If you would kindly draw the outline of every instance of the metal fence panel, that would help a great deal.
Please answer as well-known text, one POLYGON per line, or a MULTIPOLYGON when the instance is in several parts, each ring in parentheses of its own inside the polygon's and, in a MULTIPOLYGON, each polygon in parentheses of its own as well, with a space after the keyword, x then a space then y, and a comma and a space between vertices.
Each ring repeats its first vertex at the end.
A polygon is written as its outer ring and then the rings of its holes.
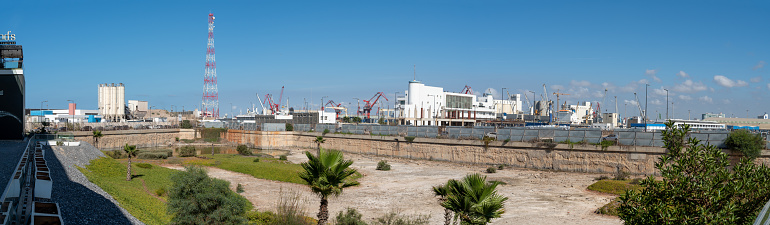
POLYGON ((537 137, 539 135, 539 131, 534 129, 526 129, 528 130, 524 130, 524 136, 533 136, 537 137))
POLYGON ((726 133, 713 133, 708 135, 708 141, 725 141, 728 136, 728 134, 726 133))
POLYGON ((636 132, 623 131, 621 132, 617 132, 617 135, 619 139, 634 139, 635 137, 636 132))
POLYGON ((563 136, 554 136, 553 138, 553 142, 559 143, 563 142, 567 142, 565 141, 569 140, 574 142, 574 140, 571 140, 569 137, 563 136))
POLYGON ((547 129, 543 130, 539 130, 538 138, 553 138, 555 130, 550 129, 547 129))
POLYGON ((621 145, 631 146, 635 145, 634 139, 619 139, 618 142, 621 145))
POLYGON ((602 136, 602 131, 599 131, 594 130, 590 131, 586 131, 585 136, 587 138, 601 138, 602 136))
POLYGON ((664 147, 664 141, 659 139, 653 139, 653 146, 656 147, 664 147))
POLYGON ((635 143, 633 143, 637 146, 653 146, 653 139, 635 139, 635 143))
POLYGON ((554 138, 559 137, 570 137, 570 131, 566 130, 557 130, 555 131, 554 132, 554 138))
POLYGON ((573 131, 569 131, 569 135, 570 139, 575 139, 576 141, 578 137, 581 141, 586 136, 586 132, 585 131, 575 130, 571 130, 573 131))
POLYGON ((689 138, 695 138, 702 141, 708 141, 709 135, 710 134, 698 133, 690 133, 689 136, 689 138))
POLYGON ((652 132, 636 132, 635 137, 637 139, 653 139, 654 133, 652 132))
POLYGON ((525 134, 525 130, 521 129, 512 129, 511 131, 511 135, 514 136, 523 136, 525 134))

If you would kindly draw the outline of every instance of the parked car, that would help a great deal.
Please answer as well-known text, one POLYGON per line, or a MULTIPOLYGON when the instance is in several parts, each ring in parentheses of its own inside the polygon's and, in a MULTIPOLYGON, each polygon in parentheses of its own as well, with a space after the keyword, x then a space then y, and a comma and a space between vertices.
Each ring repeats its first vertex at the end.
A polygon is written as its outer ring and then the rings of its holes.
POLYGON ((609 135, 601 138, 603 139, 600 140, 605 141, 617 141, 618 139, 616 135, 617 134, 611 134, 609 135))
POLYGON ((485 136, 490 138, 497 139, 497 137, 496 132, 490 132, 485 135, 485 136))

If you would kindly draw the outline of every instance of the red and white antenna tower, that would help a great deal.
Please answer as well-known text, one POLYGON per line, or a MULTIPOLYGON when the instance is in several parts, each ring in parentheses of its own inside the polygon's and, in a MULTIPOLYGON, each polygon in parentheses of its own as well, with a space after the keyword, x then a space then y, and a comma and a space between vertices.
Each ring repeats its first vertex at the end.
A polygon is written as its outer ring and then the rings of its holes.
POLYGON ((205 118, 208 117, 215 119, 219 117, 218 98, 217 78, 216 71, 216 66, 214 42, 214 37, 213 33, 215 17, 210 12, 208 22, 208 42, 207 47, 205 68, 204 83, 202 105, 203 110, 201 115, 205 118))

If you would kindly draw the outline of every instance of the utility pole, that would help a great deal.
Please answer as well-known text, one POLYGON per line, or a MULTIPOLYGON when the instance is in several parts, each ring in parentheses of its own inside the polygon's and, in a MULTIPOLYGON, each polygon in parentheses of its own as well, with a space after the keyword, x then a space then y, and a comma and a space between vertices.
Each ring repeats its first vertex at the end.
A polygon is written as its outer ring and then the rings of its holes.
POLYGON ((536 95, 534 91, 528 91, 531 92, 533 95, 533 102, 532 109, 531 113, 533 117, 533 122, 535 122, 535 113, 536 101, 535 99, 536 95))
POLYGON ((688 120, 692 120, 691 119, 690 115, 692 114, 690 114, 691 112, 692 111, 688 109, 688 120))
POLYGON ((360 112, 360 99, 358 98, 352 98, 357 100, 357 109, 356 116, 358 116, 360 112))
POLYGON ((504 112, 503 113, 504 104, 504 95, 505 91, 503 91, 507 88, 502 88, 501 91, 501 96, 500 113, 502 119, 502 115, 504 112))

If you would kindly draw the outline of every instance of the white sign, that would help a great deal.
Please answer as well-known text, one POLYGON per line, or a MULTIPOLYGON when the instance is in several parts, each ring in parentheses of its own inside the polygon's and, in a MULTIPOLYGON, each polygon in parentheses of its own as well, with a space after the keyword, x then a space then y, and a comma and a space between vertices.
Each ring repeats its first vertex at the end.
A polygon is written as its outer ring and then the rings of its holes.
POLYGON ((11 31, 9 31, 5 34, 0 34, 0 40, 5 41, 14 41, 16 39, 15 34, 11 34, 11 31))

